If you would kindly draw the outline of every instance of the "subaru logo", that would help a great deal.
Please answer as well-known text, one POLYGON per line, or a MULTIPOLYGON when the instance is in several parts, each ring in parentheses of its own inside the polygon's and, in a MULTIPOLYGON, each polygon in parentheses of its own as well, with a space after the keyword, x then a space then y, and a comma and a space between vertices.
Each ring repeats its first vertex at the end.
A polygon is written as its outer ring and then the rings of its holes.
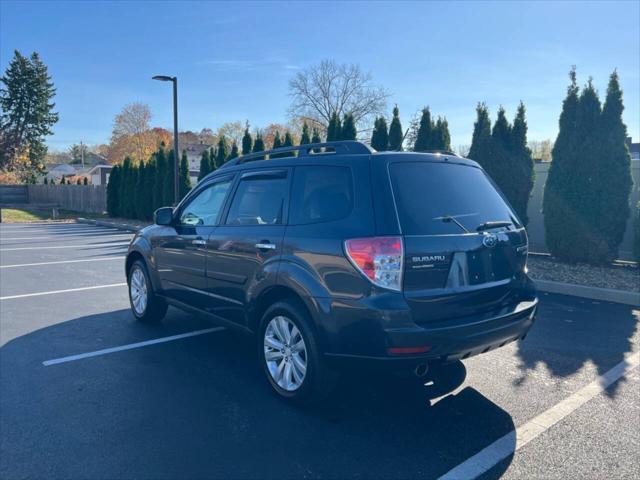
POLYGON ((491 233, 486 233, 483 235, 483 239, 482 241, 484 246, 488 248, 493 248, 497 245, 498 241, 498 237, 495 234, 491 233))

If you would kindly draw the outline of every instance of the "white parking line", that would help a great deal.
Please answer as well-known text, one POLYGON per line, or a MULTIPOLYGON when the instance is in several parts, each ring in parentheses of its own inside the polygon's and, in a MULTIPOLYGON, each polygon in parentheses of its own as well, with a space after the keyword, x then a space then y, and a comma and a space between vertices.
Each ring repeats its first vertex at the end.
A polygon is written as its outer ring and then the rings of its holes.
POLYGON ((81 259, 73 260, 54 261, 46 262, 30 263, 24 264, 4 265, 0 265, 0 269, 13 268, 23 267, 38 266, 58 264, 74 263, 91 262, 104 261, 121 260, 127 258, 124 256, 114 256, 116 257, 98 258, 81 259))
MULTIPOLYGON (((84 236, 84 234, 63 234, 65 235, 44 236, 22 237, 5 237, 0 235, 0 240, 5 241, 28 240, 63 240, 69 237, 78 236, 84 236)), ((98 238, 111 237, 132 236, 132 233, 112 233, 104 234, 107 232, 101 232, 104 233, 100 235, 87 234, 86 236, 89 238, 93 238, 100 237, 98 238)))
POLYGON ((51 291, 33 293, 0 297, 0 300, 6 300, 39 296, 82 291, 98 289, 116 287, 126 286, 128 284, 126 282, 124 283, 111 284, 103 285, 93 286, 68 289, 51 291))
POLYGON ((99 350, 86 353, 63 357, 42 362, 44 366, 49 366, 83 359, 122 351, 134 349, 156 344, 163 343, 214 332, 224 330, 224 327, 215 327, 211 328, 205 329, 166 337, 114 347, 99 350))
POLYGON ((455 480, 476 478, 481 475, 540 435, 592 399, 632 370, 640 365, 640 353, 634 353, 589 384, 528 422, 507 434, 451 470, 442 476, 439 480, 455 480))
POLYGON ((125 241, 123 242, 92 243, 78 244, 72 245, 50 246, 27 247, 5 248, 1 248, 0 252, 7 251, 39 250, 46 249, 62 249, 66 248, 89 247, 94 247, 109 246, 122 245, 123 247, 128 245, 130 241, 125 241))

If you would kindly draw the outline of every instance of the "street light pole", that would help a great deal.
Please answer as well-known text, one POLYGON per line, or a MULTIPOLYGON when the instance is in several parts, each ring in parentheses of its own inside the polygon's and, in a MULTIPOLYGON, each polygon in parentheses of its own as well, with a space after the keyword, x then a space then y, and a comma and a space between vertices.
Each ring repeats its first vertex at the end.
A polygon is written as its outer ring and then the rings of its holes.
POLYGON ((179 147, 178 142, 178 115, 177 92, 177 77, 158 75, 153 77, 154 80, 165 81, 171 81, 173 84, 173 106, 174 128, 174 147, 173 151, 174 159, 174 206, 177 206, 179 199, 179 158, 178 151, 179 147))

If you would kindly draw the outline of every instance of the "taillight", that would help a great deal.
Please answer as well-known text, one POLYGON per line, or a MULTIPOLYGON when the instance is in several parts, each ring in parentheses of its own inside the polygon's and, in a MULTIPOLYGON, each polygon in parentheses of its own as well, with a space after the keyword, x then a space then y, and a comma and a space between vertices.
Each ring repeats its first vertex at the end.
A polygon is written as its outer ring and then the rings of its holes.
POLYGON ((347 255, 357 269, 361 271, 371 282, 378 286, 397 291, 401 291, 403 267, 403 250, 402 237, 374 237, 345 240, 345 248, 347 255))

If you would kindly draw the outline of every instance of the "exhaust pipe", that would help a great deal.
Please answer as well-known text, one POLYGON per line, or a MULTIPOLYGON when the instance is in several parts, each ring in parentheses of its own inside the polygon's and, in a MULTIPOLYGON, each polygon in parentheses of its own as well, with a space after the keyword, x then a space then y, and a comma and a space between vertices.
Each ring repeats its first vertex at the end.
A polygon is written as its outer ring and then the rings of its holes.
POLYGON ((422 377, 426 375, 428 371, 428 367, 427 363, 421 363, 416 366, 414 370, 414 374, 418 377, 422 377))

